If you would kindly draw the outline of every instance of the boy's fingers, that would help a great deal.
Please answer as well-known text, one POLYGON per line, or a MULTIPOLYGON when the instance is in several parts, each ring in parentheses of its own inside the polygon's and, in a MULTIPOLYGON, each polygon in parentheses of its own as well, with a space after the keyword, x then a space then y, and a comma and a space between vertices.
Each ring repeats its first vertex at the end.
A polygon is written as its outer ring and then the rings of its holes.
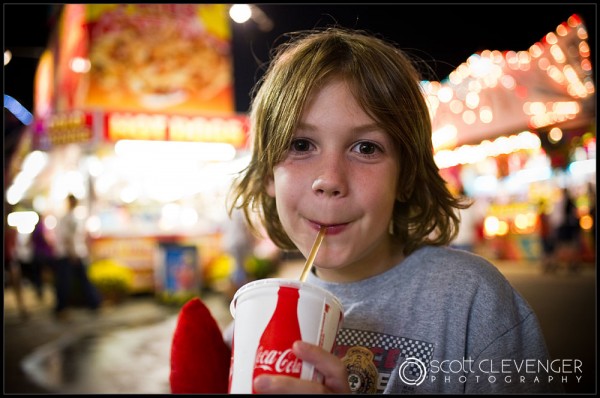
POLYGON ((254 388, 258 393, 269 394, 292 394, 290 393, 299 394, 324 394, 333 392, 321 384, 306 380, 302 380, 294 377, 278 375, 259 375, 254 381, 254 388))
POLYGON ((294 354, 300 359, 315 366, 315 368, 323 377, 323 383, 319 383, 311 380, 303 380, 293 377, 278 375, 260 375, 254 381, 254 389, 259 393, 275 393, 279 394, 294 393, 314 394, 337 393, 351 393, 347 380, 347 372, 343 363, 334 355, 313 344, 297 341, 293 347, 294 354))
POLYGON ((300 341, 296 341, 293 346, 293 353, 299 358, 314 365, 317 371, 323 376, 324 384, 328 389, 334 392, 350 392, 347 377, 347 370, 343 363, 334 355, 315 345, 300 341))

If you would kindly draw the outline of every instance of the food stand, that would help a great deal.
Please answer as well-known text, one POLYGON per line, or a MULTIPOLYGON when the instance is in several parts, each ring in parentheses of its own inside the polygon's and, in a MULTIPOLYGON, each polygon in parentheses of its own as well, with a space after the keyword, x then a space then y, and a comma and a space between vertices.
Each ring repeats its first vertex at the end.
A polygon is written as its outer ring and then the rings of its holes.
MULTIPOLYGON (((35 83, 35 121, 31 131, 31 149, 48 153, 48 165, 36 178, 24 200, 44 216, 45 221, 57 219, 63 210, 62 203, 67 191, 76 194, 83 204, 79 214, 85 220, 89 238, 90 261, 112 258, 134 270, 133 292, 153 292, 159 287, 156 280, 157 269, 166 265, 165 252, 176 253, 175 247, 197 249, 185 252, 194 254, 198 281, 203 281, 212 261, 221 254, 220 234, 227 217, 225 203, 228 188, 235 174, 243 168, 247 159, 247 116, 234 111, 233 69, 227 4, 68 4, 63 7, 59 22, 46 51, 40 60, 35 83)), ((169 280, 167 288, 172 290, 175 282, 169 280)))

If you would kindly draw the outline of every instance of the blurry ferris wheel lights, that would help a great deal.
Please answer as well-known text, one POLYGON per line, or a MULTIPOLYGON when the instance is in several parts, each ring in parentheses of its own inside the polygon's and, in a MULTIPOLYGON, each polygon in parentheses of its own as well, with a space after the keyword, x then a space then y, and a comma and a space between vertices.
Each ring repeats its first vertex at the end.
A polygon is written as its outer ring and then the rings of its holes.
POLYGON ((12 52, 9 50, 5 50, 4 53, 4 66, 5 66, 10 63, 10 62, 12 59, 12 52))
POLYGON ((588 231, 592 229, 594 225, 594 220, 588 213, 580 218, 580 226, 583 230, 588 231))
POLYGON ((551 143, 556 143, 562 139, 563 135, 561 128, 555 127, 551 129, 548 135, 548 138, 551 143))
POLYGON ((243 24, 247 22, 251 19, 255 22, 261 31, 268 32, 272 30, 274 25, 273 21, 257 6, 253 4, 252 5, 246 4, 233 4, 229 10, 229 17, 235 22, 239 24, 243 24))
MULTIPOLYGON (((509 136, 501 136, 492 141, 488 140, 484 140, 478 145, 465 145, 452 149, 442 149, 437 151, 434 156, 435 161, 439 168, 448 168, 460 164, 473 164, 487 157, 494 157, 503 154, 507 154, 523 150, 539 150, 541 147, 541 141, 537 135, 529 131, 525 130, 518 134, 514 134, 509 136)), ((435 131, 432 137, 435 142, 442 141, 441 135, 451 131, 447 125, 443 130, 435 131)))
POLYGON ((490 237, 499 236, 503 236, 507 234, 509 230, 509 226, 507 222, 503 220, 501 220, 494 216, 487 216, 484 221, 484 232, 485 236, 490 237))
POLYGON ((36 212, 32 211, 19 211, 15 212, 12 212, 7 215, 7 222, 9 226, 17 228, 18 232, 22 234, 28 234, 32 232, 39 221, 39 216, 36 212))
POLYGON ((45 168, 48 162, 48 155, 44 152, 36 150, 29 153, 24 159, 20 170, 13 180, 11 184, 6 191, 6 200, 9 204, 14 205, 18 203, 22 200, 34 181, 36 176, 45 168))
POLYGON ((13 114, 19 121, 25 125, 31 124, 33 120, 33 115, 18 101, 14 98, 9 95, 4 94, 4 108, 13 114))
POLYGON ((245 4, 235 4, 230 7, 229 14, 233 21, 240 24, 247 22, 252 16, 252 11, 249 5, 245 4))

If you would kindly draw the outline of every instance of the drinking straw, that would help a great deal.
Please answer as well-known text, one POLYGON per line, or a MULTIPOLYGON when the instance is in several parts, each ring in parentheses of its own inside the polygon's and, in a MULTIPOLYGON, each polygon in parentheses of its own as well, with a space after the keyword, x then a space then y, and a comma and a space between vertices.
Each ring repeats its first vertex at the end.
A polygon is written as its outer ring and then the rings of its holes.
POLYGON ((325 234, 326 226, 321 226, 316 238, 314 242, 309 255, 306 262, 302 273, 300 277, 300 281, 303 282, 305 281, 311 268, 320 246, 325 234))

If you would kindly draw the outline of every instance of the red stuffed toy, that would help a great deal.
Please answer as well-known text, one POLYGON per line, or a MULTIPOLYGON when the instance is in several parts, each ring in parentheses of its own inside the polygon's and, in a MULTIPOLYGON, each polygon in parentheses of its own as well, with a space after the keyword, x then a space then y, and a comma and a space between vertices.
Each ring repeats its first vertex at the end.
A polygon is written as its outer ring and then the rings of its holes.
POLYGON ((231 350, 224 341, 219 327, 209 310, 199 298, 194 298, 187 302, 181 309, 172 341, 171 356, 170 384, 172 393, 194 393, 217 394, 228 392, 229 374, 231 355, 231 350))

